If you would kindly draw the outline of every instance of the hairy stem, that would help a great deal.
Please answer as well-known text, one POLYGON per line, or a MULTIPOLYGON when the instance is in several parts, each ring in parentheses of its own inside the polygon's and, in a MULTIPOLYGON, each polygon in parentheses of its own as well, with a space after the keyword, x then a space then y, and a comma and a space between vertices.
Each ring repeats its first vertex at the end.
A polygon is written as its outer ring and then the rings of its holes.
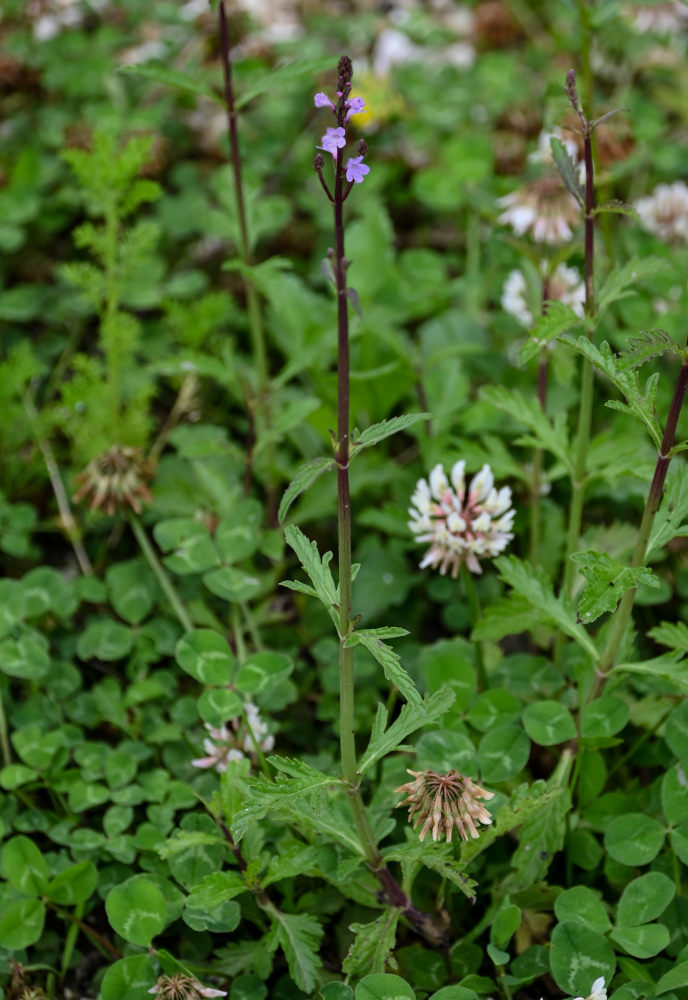
POLYGON ((139 518, 132 514, 128 519, 143 555, 159 583, 179 621, 186 632, 193 631, 193 624, 184 605, 174 587, 156 552, 150 542, 139 518))

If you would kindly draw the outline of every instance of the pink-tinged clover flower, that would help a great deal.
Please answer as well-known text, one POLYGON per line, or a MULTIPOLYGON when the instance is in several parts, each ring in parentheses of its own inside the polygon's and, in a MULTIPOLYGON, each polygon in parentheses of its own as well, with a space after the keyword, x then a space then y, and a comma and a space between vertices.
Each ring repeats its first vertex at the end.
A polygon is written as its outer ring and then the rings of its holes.
POLYGON ((480 800, 488 800, 494 797, 494 793, 487 791, 453 769, 443 775, 428 769, 422 771, 406 770, 415 779, 395 789, 407 797, 397 806, 409 806, 409 818, 414 828, 421 827, 419 837, 421 842, 430 831, 435 842, 444 834, 446 841, 450 842, 455 827, 463 840, 479 837, 478 824, 490 825, 492 821, 491 815, 480 800))
POLYGON ((334 157, 336 157, 338 148, 343 148, 346 144, 345 131, 343 127, 328 128, 325 135, 321 139, 322 145, 316 147, 330 153, 334 157))
POLYGON ((348 182, 352 182, 359 183, 363 182, 365 176, 370 172, 370 168, 362 162, 363 156, 349 158, 347 162, 346 167, 346 178, 348 182))
POLYGON ((253 702, 247 701, 244 705, 245 716, 238 716, 225 725, 218 727, 206 724, 209 737, 205 738, 203 745, 207 756, 192 760, 192 765, 201 768, 213 768, 219 772, 226 771, 228 761, 243 759, 246 755, 255 756, 254 740, 263 751, 271 751, 274 745, 274 736, 269 733, 267 725, 261 718, 258 709, 253 702))
POLYGON ((202 1000, 202 998, 211 998, 227 996, 227 992, 203 986, 199 981, 183 973, 176 973, 171 976, 161 975, 154 986, 147 993, 157 996, 158 1000, 202 1000))
POLYGON ((495 489, 493 474, 489 465, 485 464, 466 489, 465 480, 465 461, 457 461, 452 468, 449 482, 441 464, 435 465, 428 479, 420 479, 411 498, 409 527, 418 542, 430 542, 430 547, 420 563, 420 568, 433 567, 444 576, 450 569, 452 578, 456 577, 463 562, 471 572, 478 574, 482 572, 479 560, 495 557, 502 553, 514 536, 511 531, 515 514, 511 506, 511 491, 509 487, 495 489))

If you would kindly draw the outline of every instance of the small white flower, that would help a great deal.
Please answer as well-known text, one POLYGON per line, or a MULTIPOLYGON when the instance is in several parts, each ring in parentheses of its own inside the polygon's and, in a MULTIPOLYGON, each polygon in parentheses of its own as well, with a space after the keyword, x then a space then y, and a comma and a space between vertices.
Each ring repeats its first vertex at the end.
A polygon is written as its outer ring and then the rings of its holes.
POLYGON ((192 760, 192 765, 201 768, 213 768, 219 772, 226 771, 228 761, 243 759, 246 755, 255 756, 255 743, 266 753, 274 748, 274 736, 268 732, 268 726, 261 718, 257 706, 249 701, 244 704, 245 717, 239 716, 233 719, 226 725, 216 727, 206 724, 209 736, 204 739, 203 747, 207 756, 192 760))
POLYGON ((429 474, 429 481, 420 478, 411 499, 409 527, 419 542, 430 542, 430 547, 420 564, 420 568, 437 568, 443 576, 449 570, 455 579, 463 562, 472 573, 481 573, 480 558, 493 558, 502 553, 513 536, 511 532, 515 512, 511 507, 511 491, 509 487, 495 488, 492 470, 487 464, 474 476, 466 490, 464 461, 459 461, 452 467, 450 484, 440 463, 429 474))
POLYGON ((538 145, 536 150, 528 155, 529 162, 551 165, 553 162, 551 147, 551 139, 556 138, 563 144, 574 164, 578 165, 578 146, 575 140, 570 133, 565 134, 558 126, 554 126, 551 130, 542 129, 538 138, 538 145))
MULTIPOLYGON (((585 286, 578 271, 561 263, 555 270, 549 280, 546 291, 548 300, 559 300, 570 306, 576 314, 582 317, 584 312, 585 286)), ((513 270, 508 276, 503 288, 501 299, 502 308, 517 319, 524 327, 531 327, 534 321, 528 298, 528 289, 525 277, 520 270, 513 270)), ((541 265, 541 272, 545 273, 547 265, 545 261, 541 265)))
POLYGON ((574 999, 576 1000, 607 1000, 607 994, 604 977, 599 977, 593 982, 590 993, 587 998, 580 997, 574 999))
POLYGON ((643 198, 636 202, 635 207, 644 227, 662 240, 688 242, 688 186, 682 181, 677 181, 672 184, 659 184, 650 196, 643 198))
POLYGON ((688 26, 688 4, 675 0, 669 0, 669 2, 662 2, 649 5, 645 3, 637 3, 628 5, 624 11, 632 18, 635 29, 641 33, 649 33, 666 35, 675 33, 688 26))

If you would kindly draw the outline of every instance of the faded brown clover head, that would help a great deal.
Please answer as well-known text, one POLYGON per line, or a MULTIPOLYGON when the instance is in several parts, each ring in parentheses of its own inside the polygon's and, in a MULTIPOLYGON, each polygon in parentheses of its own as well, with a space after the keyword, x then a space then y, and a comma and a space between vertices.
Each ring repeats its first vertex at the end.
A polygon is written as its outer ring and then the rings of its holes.
POLYGON ((164 975, 159 977, 155 985, 147 993, 157 995, 158 1000, 201 1000, 207 998, 227 996, 226 992, 203 986, 199 981, 184 973, 176 973, 170 976, 164 975))
POLYGON ((111 516, 116 511, 126 512, 129 508, 139 515, 142 509, 141 502, 150 502, 152 498, 148 485, 152 476, 152 464, 144 458, 139 448, 116 444, 106 451, 89 462, 85 470, 77 477, 80 487, 73 499, 77 502, 88 497, 91 510, 101 509, 111 516))
POLYGON ((494 794, 478 786, 469 778, 462 776, 457 770, 451 770, 443 776, 427 769, 422 771, 406 771, 415 779, 399 787, 396 791, 406 793, 406 798, 397 805, 409 807, 409 821, 413 821, 414 829, 421 825, 419 837, 421 842, 430 830, 433 840, 439 840, 443 833, 447 842, 451 841, 453 829, 457 829, 462 839, 477 838, 479 833, 476 823, 490 825, 493 819, 480 800, 490 800, 494 794))

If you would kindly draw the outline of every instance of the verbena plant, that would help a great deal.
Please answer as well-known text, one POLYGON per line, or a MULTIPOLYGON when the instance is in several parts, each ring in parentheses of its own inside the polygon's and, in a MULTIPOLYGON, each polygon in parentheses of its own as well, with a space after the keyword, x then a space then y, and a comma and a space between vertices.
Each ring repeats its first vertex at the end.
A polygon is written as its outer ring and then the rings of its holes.
MULTIPOLYGON (((570 130, 543 143, 535 179, 504 198, 498 222, 510 226, 532 296, 517 371, 483 348, 480 297, 422 247, 395 251, 375 186, 386 169, 383 132, 354 138, 368 108, 354 85, 352 61, 340 58, 334 91, 330 59, 306 61, 234 84, 227 11, 216 5, 224 97, 195 77, 154 62, 139 70, 148 80, 214 99, 228 119, 229 161, 205 179, 215 198, 198 201, 183 170, 179 199, 142 176, 151 141, 95 130, 86 148, 66 152, 96 221, 79 224, 74 241, 93 258, 61 269, 79 292, 66 314, 76 333, 63 349, 28 349, 14 329, 0 384, 17 426, 2 433, 33 451, 27 472, 8 460, 10 493, 0 508, 7 577, 0 582, 0 837, 0 973, 6 997, 64 996, 68 989, 109 1000, 183 997, 476 1000, 479 996, 682 997, 688 995, 688 941, 683 866, 688 863, 686 628, 680 620, 652 621, 644 609, 686 592, 682 551, 688 496, 678 423, 688 381, 688 352, 665 331, 626 332, 621 311, 640 282, 662 281, 661 261, 647 254, 617 263, 611 251, 628 204, 598 196, 596 143, 610 116, 593 117, 589 12, 581 5, 582 99, 573 72, 558 82, 559 118, 571 112, 570 130), (260 260, 266 238, 280 231, 287 200, 258 190, 261 165, 243 143, 237 112, 255 97, 253 116, 288 121, 288 90, 328 68, 325 90, 316 92, 297 167, 305 191, 310 140, 328 114, 306 195, 323 233, 325 298, 282 258, 260 260), (215 272, 234 296, 210 292, 192 265, 164 267, 156 256, 160 240, 201 234, 204 223, 230 260, 215 272), (62 556, 35 565, 39 518, 21 491, 42 478, 54 494, 62 556), (572 297, 558 286, 577 254, 576 228, 583 229, 582 290, 572 297), (480 398, 461 406, 471 357, 480 398), (460 291, 467 311, 451 306, 460 291)), ((466 270, 479 283, 480 219, 468 211, 466 270)), ((445 162, 419 174, 418 197, 437 207, 445 162)))

